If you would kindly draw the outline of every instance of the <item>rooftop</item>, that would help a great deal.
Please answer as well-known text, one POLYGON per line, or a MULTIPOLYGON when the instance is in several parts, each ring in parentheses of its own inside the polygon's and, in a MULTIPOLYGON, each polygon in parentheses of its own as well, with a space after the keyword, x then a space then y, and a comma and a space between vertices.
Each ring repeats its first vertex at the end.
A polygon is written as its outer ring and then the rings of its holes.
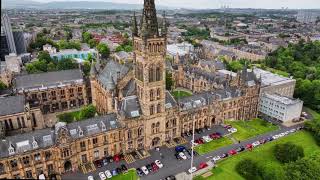
POLYGON ((265 93, 264 95, 263 93, 263 96, 274 101, 276 101, 286 105, 292 105, 303 102, 299 99, 295 99, 283 96, 276 94, 269 94, 265 93))
POLYGON ((20 95, 16 96, 2 97, 0 97, 0 116, 2 116, 19 113, 24 112, 25 103, 25 99, 24 96, 20 95))
POLYGON ((278 85, 287 83, 291 82, 295 82, 296 80, 271 73, 271 72, 263 70, 258 68, 254 68, 253 71, 257 78, 261 78, 259 77, 261 76, 262 83, 261 84, 262 87, 269 86, 278 85))

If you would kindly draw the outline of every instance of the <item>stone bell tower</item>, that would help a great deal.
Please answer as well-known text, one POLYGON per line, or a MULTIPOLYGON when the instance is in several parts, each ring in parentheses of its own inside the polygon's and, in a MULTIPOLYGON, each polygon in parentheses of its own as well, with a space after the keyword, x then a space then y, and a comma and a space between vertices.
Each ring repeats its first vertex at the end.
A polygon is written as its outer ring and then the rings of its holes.
POLYGON ((159 145, 163 139, 161 134, 164 134, 165 122, 165 68, 166 46, 167 23, 164 15, 161 25, 158 24, 157 14, 155 6, 154 0, 144 0, 144 6, 139 29, 135 14, 132 21, 132 29, 134 52, 134 62, 135 80, 137 96, 144 116, 146 119, 146 137, 150 137, 150 141, 147 140, 146 145, 152 147, 159 145))

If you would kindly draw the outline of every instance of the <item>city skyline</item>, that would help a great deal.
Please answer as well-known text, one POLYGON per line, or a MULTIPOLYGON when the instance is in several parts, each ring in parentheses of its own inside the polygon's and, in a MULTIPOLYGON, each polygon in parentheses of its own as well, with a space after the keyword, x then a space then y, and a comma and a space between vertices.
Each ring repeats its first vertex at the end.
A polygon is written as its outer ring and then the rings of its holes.
MULTIPOLYGON (((320 8, 320 3, 317 3, 317 0, 307 0, 303 1, 297 0, 289 0, 277 1, 273 0, 269 1, 255 1, 253 2, 249 0, 200 0, 196 1, 190 0, 175 0, 174 2, 169 0, 156 0, 156 4, 166 6, 181 8, 207 9, 212 9, 219 8, 223 6, 227 6, 231 8, 252 8, 275 9, 287 8, 292 9, 315 9, 320 8)), ((108 2, 121 3, 138 4, 142 4, 144 0, 76 0, 79 1, 99 1, 108 2)), ((50 2, 59 1, 66 1, 64 0, 34 0, 42 3, 50 2)))

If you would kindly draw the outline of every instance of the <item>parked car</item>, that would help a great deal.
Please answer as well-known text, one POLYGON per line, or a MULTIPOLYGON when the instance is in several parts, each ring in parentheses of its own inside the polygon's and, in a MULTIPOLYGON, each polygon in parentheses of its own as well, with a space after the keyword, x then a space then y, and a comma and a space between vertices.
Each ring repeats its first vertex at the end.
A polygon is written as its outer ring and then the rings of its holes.
POLYGON ((183 146, 177 146, 176 145, 175 150, 178 154, 178 152, 183 152, 186 148, 183 146))
POLYGON ((179 155, 182 159, 186 160, 187 158, 183 152, 180 152, 179 155))
POLYGON ((103 165, 103 164, 102 160, 99 160, 95 161, 95 164, 97 168, 101 168, 103 165))
POLYGON ((274 140, 279 138, 281 136, 277 135, 275 135, 271 137, 274 139, 274 140))
POLYGON ((208 126, 205 126, 205 129, 209 131, 210 130, 212 129, 208 126))
POLYGON ((236 150, 237 152, 241 152, 245 150, 246 149, 242 146, 238 147, 236 150))
POLYGON ((221 138, 221 135, 217 134, 218 133, 214 133, 209 135, 210 137, 210 138, 214 139, 218 139, 221 138))
POLYGON ((152 172, 153 170, 154 172, 158 170, 160 168, 153 162, 151 164, 152 168, 152 172))
POLYGON ((110 171, 108 169, 107 171, 106 169, 105 174, 108 179, 112 178, 112 175, 110 171))
POLYGON ((192 133, 188 132, 185 134, 189 137, 190 137, 192 133))
POLYGON ((201 162, 199 166, 199 169, 202 169, 208 167, 208 164, 204 162, 201 162))
POLYGON ((125 166, 127 165, 122 164, 121 167, 122 171, 127 171, 129 169, 125 166))
POLYGON ((112 172, 113 177, 114 176, 118 175, 118 173, 116 169, 115 168, 112 172))
POLYGON ((93 176, 88 176, 88 180, 94 180, 93 176))
POLYGON ((213 140, 208 136, 204 136, 201 138, 203 138, 205 142, 211 142, 213 140))
POLYGON ((163 165, 160 160, 156 160, 155 163, 160 169, 161 167, 162 169, 163 165))
POLYGON ((175 176, 171 175, 167 177, 166 176, 165 180, 176 180, 175 176))
POLYGON ((193 167, 188 170, 188 171, 190 174, 195 172, 196 170, 197 172, 197 168, 195 167, 193 167))
POLYGON ((147 164, 146 167, 150 173, 151 171, 152 173, 152 168, 151 164, 147 164))
POLYGON ((122 169, 118 167, 117 166, 116 170, 118 174, 122 173, 122 169))
POLYGON ((229 153, 229 155, 233 155, 237 154, 237 151, 235 150, 231 150, 227 153, 229 153))
POLYGON ((195 142, 194 143, 192 139, 191 142, 190 140, 191 145, 195 146, 199 145, 199 144, 195 142))
POLYGON ((222 158, 219 156, 214 156, 212 159, 214 162, 220 160, 222 158))
POLYGON ((146 176, 147 174, 148 176, 149 172, 146 166, 142 166, 144 167, 141 167, 141 169, 146 176))
POLYGON ((115 155, 113 158, 113 159, 115 162, 119 162, 121 160, 120 155, 115 155))
POLYGON ((223 125, 223 126, 225 129, 229 129, 233 127, 230 125, 223 125))
POLYGON ((195 131, 197 134, 201 134, 201 131, 199 129, 195 129, 195 131))
POLYGON ((248 149, 252 149, 253 147, 253 145, 251 144, 247 144, 246 147, 248 149))
POLYGON ((260 144, 260 142, 259 141, 255 141, 257 142, 252 143, 253 147, 259 146, 260 144))
POLYGON ((268 141, 266 139, 262 139, 258 142, 260 142, 260 144, 264 144, 268 141))
POLYGON ((182 159, 178 153, 176 153, 175 156, 177 160, 182 160, 182 159))
POLYGON ((101 173, 100 171, 99 176, 101 180, 105 180, 106 178, 105 174, 102 172, 101 173))
POLYGON ((204 144, 204 140, 201 138, 198 139, 194 141, 199 144, 204 144))
POLYGON ((292 129, 291 128, 290 133, 294 133, 296 131, 295 127, 294 129, 292 129))
POLYGON ((237 131, 237 129, 235 128, 229 128, 228 131, 232 133, 238 132, 237 131))
POLYGON ((221 158, 227 158, 229 155, 226 153, 225 153, 221 155, 221 158))
POLYGON ((142 177, 144 175, 143 171, 139 168, 137 168, 136 171, 139 177, 142 177))
POLYGON ((108 164, 108 160, 107 159, 103 159, 103 166, 109 165, 108 164))

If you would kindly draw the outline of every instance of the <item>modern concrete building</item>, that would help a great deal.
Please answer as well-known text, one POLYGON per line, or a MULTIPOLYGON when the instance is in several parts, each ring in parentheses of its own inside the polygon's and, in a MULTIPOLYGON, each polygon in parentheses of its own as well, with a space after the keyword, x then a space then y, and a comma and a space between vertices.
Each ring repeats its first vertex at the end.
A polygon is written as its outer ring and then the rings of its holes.
POLYGON ((17 53, 15 44, 14 37, 12 31, 12 29, 10 19, 7 13, 5 12, 2 17, 2 21, 4 29, 5 34, 7 39, 7 43, 9 48, 9 53, 17 53))
POLYGON ((16 50, 16 53, 19 55, 27 52, 27 48, 25 39, 24 34, 24 32, 20 31, 14 31, 13 34, 16 50))
POLYGON ((295 119, 299 119, 300 118, 303 105, 303 101, 300 100, 287 97, 276 94, 271 94, 263 93, 260 99, 259 108, 259 112, 263 115, 265 115, 275 120, 277 120, 284 123, 289 122, 295 119))

